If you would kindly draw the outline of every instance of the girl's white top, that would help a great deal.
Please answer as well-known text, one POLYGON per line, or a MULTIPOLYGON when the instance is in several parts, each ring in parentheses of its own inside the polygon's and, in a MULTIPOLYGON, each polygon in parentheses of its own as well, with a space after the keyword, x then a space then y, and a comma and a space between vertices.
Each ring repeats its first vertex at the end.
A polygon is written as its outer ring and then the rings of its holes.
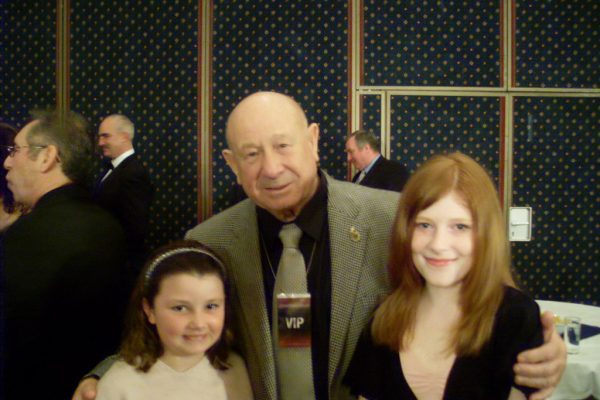
POLYGON ((159 360, 144 374, 122 360, 116 361, 99 382, 96 400, 249 400, 253 399, 252 393, 245 364, 239 355, 231 353, 228 362, 231 366, 227 371, 215 370, 206 356, 195 366, 183 372, 176 371, 159 360))

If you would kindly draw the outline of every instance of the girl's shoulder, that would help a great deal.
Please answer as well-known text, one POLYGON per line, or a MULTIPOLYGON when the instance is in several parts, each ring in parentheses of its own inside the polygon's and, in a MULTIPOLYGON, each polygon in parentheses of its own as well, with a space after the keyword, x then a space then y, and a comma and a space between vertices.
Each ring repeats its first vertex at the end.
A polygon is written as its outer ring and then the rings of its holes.
POLYGON ((104 376, 103 374, 101 381, 111 379, 122 377, 131 377, 136 376, 140 374, 140 372, 136 370, 133 366, 121 359, 117 359, 108 370, 104 376))
POLYGON ((142 384, 144 379, 141 372, 136 370, 134 367, 121 360, 117 360, 102 377, 98 384, 98 394, 95 400, 106 400, 120 398, 124 393, 128 393, 131 389, 142 384))
POLYGON ((504 296, 498 311, 498 317, 511 318, 521 317, 521 318, 534 315, 539 319, 540 312, 539 307, 533 298, 532 298, 524 292, 513 287, 505 286, 504 289, 504 296))
POLYGON ((527 343, 530 345, 520 350, 531 347, 535 347, 540 344, 543 340, 539 306, 529 295, 515 288, 506 286, 503 299, 496 315, 495 327, 493 334, 496 344, 505 343, 527 343))

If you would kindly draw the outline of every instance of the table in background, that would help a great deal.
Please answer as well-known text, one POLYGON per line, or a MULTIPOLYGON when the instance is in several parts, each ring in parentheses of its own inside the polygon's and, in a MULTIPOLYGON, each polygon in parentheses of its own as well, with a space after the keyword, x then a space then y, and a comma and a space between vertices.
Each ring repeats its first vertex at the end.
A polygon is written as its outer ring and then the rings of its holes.
MULTIPOLYGON (((559 384, 550 400, 576 400, 585 399, 592 396, 600 400, 600 334, 598 334, 581 340, 579 354, 567 354, 567 367, 559 384)), ((600 327, 600 307, 571 303, 541 300, 536 300, 542 311, 550 311, 561 317, 572 316, 580 317, 582 324, 600 327)))

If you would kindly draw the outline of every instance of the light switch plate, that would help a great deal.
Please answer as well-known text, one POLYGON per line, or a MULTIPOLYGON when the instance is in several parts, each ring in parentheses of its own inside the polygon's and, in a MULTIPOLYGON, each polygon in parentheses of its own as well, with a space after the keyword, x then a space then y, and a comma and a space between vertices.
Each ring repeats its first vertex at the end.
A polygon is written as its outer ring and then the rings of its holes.
POLYGON ((511 207, 509 217, 509 241, 531 241, 532 207, 511 207))

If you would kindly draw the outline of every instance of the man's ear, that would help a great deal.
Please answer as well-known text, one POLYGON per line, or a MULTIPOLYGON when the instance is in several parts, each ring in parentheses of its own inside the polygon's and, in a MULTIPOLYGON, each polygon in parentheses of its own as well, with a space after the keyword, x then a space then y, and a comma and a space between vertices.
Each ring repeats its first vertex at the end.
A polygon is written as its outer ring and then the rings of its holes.
POLYGON ((318 162, 319 160, 318 148, 319 136, 320 133, 318 124, 314 123, 311 123, 308 127, 309 141, 312 147, 312 153, 315 161, 318 162))
POLYGON ((58 155, 58 148, 54 145, 49 145, 44 148, 39 152, 37 160, 38 161, 42 172, 47 172, 54 168, 60 161, 58 155))
POLYGON ((223 151, 222 149, 222 154, 227 164, 231 169, 236 176, 237 183, 241 185, 241 183, 238 172, 239 171, 239 167, 237 163, 237 160, 232 150, 228 149, 224 149, 223 151))
POLYGON ((120 143, 130 143, 131 141, 131 140, 128 133, 123 131, 124 132, 119 132, 117 133, 119 140, 120 143))
POLYGON ((153 309, 145 298, 142 301, 142 307, 145 314, 148 320, 151 324, 156 324, 156 320, 153 309))

